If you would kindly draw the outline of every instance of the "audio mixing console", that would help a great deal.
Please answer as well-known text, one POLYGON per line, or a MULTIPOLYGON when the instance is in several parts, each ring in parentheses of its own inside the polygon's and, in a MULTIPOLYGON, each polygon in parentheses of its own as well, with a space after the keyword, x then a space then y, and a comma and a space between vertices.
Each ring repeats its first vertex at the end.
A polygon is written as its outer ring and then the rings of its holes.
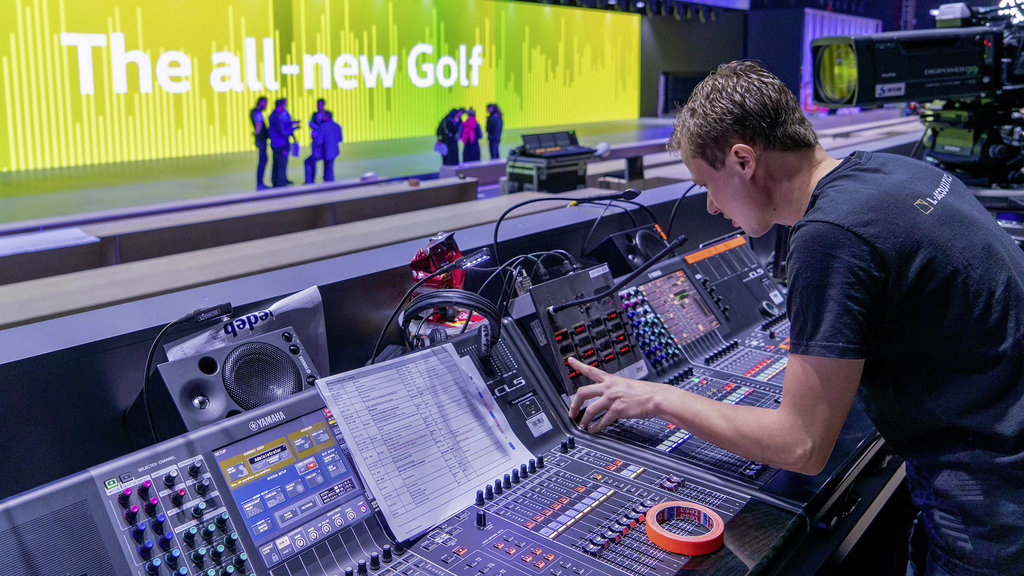
MULTIPOLYGON (((780 404, 788 359, 789 325, 784 312, 784 297, 755 257, 744 237, 738 236, 715 243, 653 267, 625 286, 601 309, 601 314, 619 313, 626 337, 640 353, 645 367, 617 372, 630 378, 646 371, 646 378, 729 403, 774 409, 780 404)), ((784 472, 718 448, 661 419, 624 419, 612 424, 600 435, 700 469, 724 479, 739 482, 761 495, 807 513, 816 513, 816 498, 828 485, 841 483, 864 453, 881 441, 863 411, 855 405, 825 471, 814 477, 784 472)), ((563 382, 560 395, 567 408, 575 389, 588 382, 569 368, 564 358, 575 353, 573 347, 561 347, 556 331, 567 322, 560 317, 577 310, 573 308, 551 315, 549 307, 605 290, 613 283, 595 270, 584 270, 534 287, 531 293, 533 308, 516 316, 535 338, 552 374, 563 382)), ((591 363, 613 373, 615 368, 591 363)))
POLYGON ((533 288, 537 313, 503 321, 500 339, 484 354, 477 335, 469 332, 446 341, 477 366, 495 406, 533 458, 482 486, 460 512, 401 542, 386 515, 361 475, 339 425, 317 391, 309 390, 199 429, 0 502, 0 552, 4 575, 35 576, 42 574, 220 576, 381 575, 430 576, 539 575, 552 576, 711 574, 747 574, 777 567, 823 508, 835 500, 848 479, 877 449, 877 436, 864 417, 854 410, 822 475, 810 478, 777 470, 724 451, 663 420, 622 420, 597 436, 581 431, 568 419, 564 404, 585 379, 566 368, 565 357, 576 356, 604 369, 633 377, 654 379, 724 402, 771 408, 780 402, 788 348, 788 328, 777 287, 766 278, 743 239, 737 237, 659 265, 615 293, 606 266, 584 271, 533 288), (668 552, 651 519, 678 537, 704 540, 700 554, 668 552), (572 302, 605 293, 605 297, 579 306, 572 302), (715 540, 724 523, 724 546, 715 540))
MULTIPOLYGON (((668 575, 703 567, 714 573, 747 573, 752 565, 771 563, 773 555, 807 526, 802 515, 751 498, 750 494, 720 485, 715 479, 596 442, 572 438, 552 387, 537 371, 539 366, 513 322, 506 321, 502 337, 488 356, 480 356, 475 333, 449 339, 459 354, 476 362, 499 409, 535 458, 479 489, 476 499, 454 516, 409 541, 398 541, 358 472, 337 423, 317 391, 309 390, 133 453, 0 503, 0 557, 5 558, 4 575, 29 576, 44 574, 222 576, 258 574, 271 576, 379 574, 447 576, 452 574, 611 575, 617 574, 668 575), (645 533, 645 513, 654 505, 681 499, 710 508, 725 524, 728 544, 708 556, 694 557, 667 552, 654 545, 645 533)), ((664 524, 679 534, 701 536, 709 527, 680 517, 664 524)))

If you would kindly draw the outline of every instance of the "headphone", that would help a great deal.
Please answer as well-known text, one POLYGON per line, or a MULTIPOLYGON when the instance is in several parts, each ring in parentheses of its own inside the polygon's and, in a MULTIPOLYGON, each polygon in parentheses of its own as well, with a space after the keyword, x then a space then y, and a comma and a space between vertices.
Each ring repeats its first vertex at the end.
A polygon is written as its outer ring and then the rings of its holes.
POLYGON ((487 355, 500 338, 501 315, 494 304, 487 299, 475 293, 457 289, 439 289, 416 296, 405 306, 400 315, 399 320, 406 346, 410 349, 431 347, 447 339, 447 334, 443 329, 433 328, 425 335, 416 334, 409 337, 409 327, 415 317, 432 312, 436 308, 455 306, 480 314, 487 320, 487 324, 478 327, 482 355, 487 355))

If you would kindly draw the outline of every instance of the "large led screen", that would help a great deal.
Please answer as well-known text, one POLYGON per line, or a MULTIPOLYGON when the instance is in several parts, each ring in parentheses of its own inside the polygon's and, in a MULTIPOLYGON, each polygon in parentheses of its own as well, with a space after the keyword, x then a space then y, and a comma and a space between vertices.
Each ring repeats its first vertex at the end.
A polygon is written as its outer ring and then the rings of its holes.
POLYGON ((321 96, 344 129, 346 143, 432 135, 442 115, 454 106, 475 107, 482 121, 487 103, 496 102, 503 110, 507 128, 569 125, 638 117, 640 24, 639 15, 531 3, 472 0, 4 0, 0 14, 0 171, 20 170, 248 151, 253 147, 248 115, 258 96, 287 97, 293 118, 307 119, 321 96))

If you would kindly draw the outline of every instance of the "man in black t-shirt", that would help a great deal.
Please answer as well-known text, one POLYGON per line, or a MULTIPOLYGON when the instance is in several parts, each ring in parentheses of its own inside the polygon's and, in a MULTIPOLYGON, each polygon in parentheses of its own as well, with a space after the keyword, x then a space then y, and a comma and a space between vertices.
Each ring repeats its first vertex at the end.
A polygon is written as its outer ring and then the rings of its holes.
POLYGON ((791 346, 781 405, 775 410, 725 404, 669 386, 617 377, 572 360, 572 366, 596 382, 579 390, 569 411, 575 417, 584 401, 593 399, 580 424, 598 432, 617 418, 663 417, 705 440, 750 459, 811 475, 823 469, 855 396, 859 396, 878 430, 904 459, 912 498, 919 511, 908 575, 1017 574, 1024 572, 1024 299, 1024 255, 958 179, 922 162, 894 155, 859 152, 839 161, 825 153, 793 94, 774 76, 750 61, 721 65, 696 88, 677 118, 669 149, 680 153, 696 184, 707 186, 707 206, 756 238, 778 224, 793 226, 788 263, 791 346))

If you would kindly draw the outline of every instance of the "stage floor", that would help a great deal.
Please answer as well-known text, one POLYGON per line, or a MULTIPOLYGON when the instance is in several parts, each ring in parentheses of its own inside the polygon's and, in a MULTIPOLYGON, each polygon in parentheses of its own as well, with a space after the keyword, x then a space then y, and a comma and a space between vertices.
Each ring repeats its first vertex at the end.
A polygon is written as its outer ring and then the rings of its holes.
MULTIPOLYGON (((123 209, 175 201, 254 191, 257 153, 254 148, 252 152, 178 159, 8 173, 0 173, 0 223, 6 223, 106 210, 123 209)), ((341 155, 335 164, 336 180, 356 179, 371 171, 382 179, 416 176, 435 176, 440 166, 440 156, 433 151, 434 137, 413 138, 341 145, 341 155)), ((502 157, 506 157, 510 149, 521 144, 521 134, 575 129, 581 144, 593 147, 600 143, 617 144, 669 137, 672 129, 672 118, 639 118, 641 119, 558 127, 531 128, 505 131, 501 147, 502 157)), ((882 117, 896 115, 892 110, 878 110, 865 113, 811 118, 817 129, 877 120, 882 117)), ((304 181, 303 159, 309 154, 305 147, 298 158, 290 158, 288 169, 289 179, 298 184, 304 181)), ((269 165, 264 180, 270 182, 269 165)), ((483 155, 487 157, 485 140, 483 155)))
MULTIPOLYGON (((96 211, 133 207, 179 200, 210 197, 255 190, 256 148, 251 152, 210 156, 0 174, 0 219, 3 223, 96 211)), ((439 155, 433 151, 434 137, 413 138, 341 145, 341 154, 335 164, 335 180, 357 179, 369 171, 384 179, 412 176, 436 175, 441 164, 439 155)), ((642 118, 637 120, 599 123, 565 127, 548 127, 505 131, 501 147, 502 157, 506 157, 510 149, 522 143, 521 134, 575 129, 581 144, 594 146, 601 142, 614 144, 669 137, 672 127, 671 119, 642 118)), ((303 159, 308 155, 308 148, 303 148, 299 157, 290 157, 288 167, 289 179, 299 185, 304 181, 303 159)), ((264 182, 270 183, 270 168, 268 164, 264 182)), ((488 157, 485 140, 482 144, 484 158, 488 157)))

